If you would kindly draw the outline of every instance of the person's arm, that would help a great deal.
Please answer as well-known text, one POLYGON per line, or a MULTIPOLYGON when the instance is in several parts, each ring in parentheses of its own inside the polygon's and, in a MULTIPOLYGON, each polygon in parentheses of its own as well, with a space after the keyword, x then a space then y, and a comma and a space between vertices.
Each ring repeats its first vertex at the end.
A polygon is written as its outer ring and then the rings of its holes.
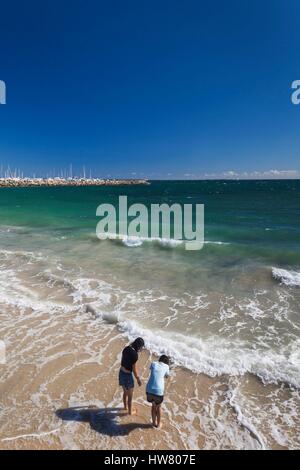
POLYGON ((139 386, 141 386, 142 383, 138 374, 136 363, 135 364, 134 363, 132 367, 133 369, 133 373, 136 379, 139 386))

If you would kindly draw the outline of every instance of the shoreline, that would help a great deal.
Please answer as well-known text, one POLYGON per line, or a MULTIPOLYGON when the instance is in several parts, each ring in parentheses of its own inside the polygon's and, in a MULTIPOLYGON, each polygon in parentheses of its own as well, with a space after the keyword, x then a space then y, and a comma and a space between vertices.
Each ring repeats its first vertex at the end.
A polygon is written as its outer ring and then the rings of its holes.
POLYGON ((109 186, 132 185, 148 185, 151 183, 147 180, 141 179, 111 179, 89 178, 63 178, 59 177, 51 178, 17 178, 12 177, 10 178, 0 178, 0 187, 39 187, 43 186, 50 187, 58 187, 56 186, 64 187, 69 186, 73 187, 96 186, 109 186))
MULTIPOLYGON (((272 394, 278 391, 277 385, 264 385, 257 377, 248 373, 244 376, 234 377, 225 374, 213 377, 203 373, 196 373, 182 366, 172 364, 170 377, 166 382, 166 390, 163 408, 163 428, 159 431, 151 426, 150 406, 146 400, 145 388, 149 375, 149 364, 158 358, 156 354, 146 349, 140 353, 138 367, 142 381, 142 388, 135 384, 134 405, 138 412, 136 416, 129 416, 122 408, 122 391, 118 383, 118 373, 122 350, 130 341, 117 325, 95 320, 90 311, 68 311, 57 309, 54 317, 44 310, 21 311, 17 308, 3 308, 2 338, 9 335, 7 355, 9 366, 1 365, 0 396, 0 449, 57 449, 93 449, 126 450, 131 448, 152 450, 241 449, 279 449, 288 448, 288 441, 276 440, 269 429, 260 426, 243 398, 243 392, 250 398, 260 396, 259 403, 268 406, 272 394), (32 329, 41 341, 32 341, 32 329), (19 338, 20 331, 23 338, 21 344, 19 338)), ((290 400, 289 390, 281 389, 282 401, 290 400)))
MULTIPOLYGON (((145 388, 149 375, 149 365, 158 357, 147 350, 141 351, 138 365, 143 386, 138 387, 135 381, 134 407, 137 411, 137 415, 129 416, 122 407, 122 392, 118 382, 118 373, 121 351, 129 341, 114 328, 106 337, 97 340, 99 358, 88 362, 83 351, 69 351, 59 348, 62 356, 54 358, 39 371, 36 364, 31 364, 38 376, 31 383, 19 368, 7 382, 2 383, 0 395, 7 397, 3 404, 8 405, 9 389, 14 397, 21 386, 24 401, 22 407, 13 410, 14 415, 0 431, 0 450, 80 450, 127 450, 131 448, 138 450, 179 450, 238 449, 242 443, 243 449, 256 450, 264 448, 264 443, 256 429, 245 418, 232 398, 227 398, 231 388, 229 376, 211 377, 203 373, 196 374, 184 367, 173 365, 170 377, 166 382, 166 394, 162 410, 163 414, 163 427, 159 431, 151 426, 151 407, 146 399, 145 388), (39 398, 41 384, 48 391, 50 400, 39 398), (233 435, 241 437, 240 442, 234 447, 228 438, 233 435), (224 416, 228 422, 225 428, 224 416), (56 378, 52 375, 55 370, 56 378)), ((274 443, 265 447, 271 449, 283 449, 287 447, 274 443)), ((256 378, 247 373, 245 380, 253 384, 257 383, 256 378)), ((29 375, 34 372, 28 369, 29 375)), ((261 383, 259 389, 264 387, 261 383)))
MULTIPOLYGON (((24 401, 22 405, 13 410, 14 419, 7 420, 0 432, 0 450, 33 450, 93 449, 126 450, 133 448, 137 450, 195 450, 209 448, 209 438, 202 426, 202 420, 214 394, 214 387, 227 389, 226 377, 216 379, 203 374, 195 374, 190 370, 177 366, 172 366, 170 378, 166 382, 166 394, 163 406, 163 428, 159 431, 151 426, 151 407, 146 399, 145 387, 148 379, 150 362, 158 357, 147 350, 141 351, 138 365, 143 386, 138 387, 135 381, 134 407, 137 411, 136 415, 130 416, 122 409, 122 392, 118 382, 118 373, 121 351, 129 341, 114 328, 106 337, 97 340, 99 358, 87 363, 85 355, 82 351, 72 352, 59 347, 61 356, 54 358, 39 370, 35 361, 27 371, 30 375, 34 373, 36 380, 30 381, 20 368, 0 388, 0 394, 4 399, 3 404, 11 411, 8 389, 13 396, 21 392, 24 401), (46 400, 43 392, 39 398, 41 384, 48 391, 50 400, 46 400), (111 346, 107 349, 105 343, 111 346), (52 376, 55 370, 56 377, 52 376)), ((227 404, 232 425, 236 433, 243 435, 249 449, 259 448, 257 441, 236 419, 235 411, 227 404)), ((231 449, 230 443, 225 440, 218 448, 231 449)), ((222 407, 222 400, 217 399, 218 403, 217 407, 222 407)))

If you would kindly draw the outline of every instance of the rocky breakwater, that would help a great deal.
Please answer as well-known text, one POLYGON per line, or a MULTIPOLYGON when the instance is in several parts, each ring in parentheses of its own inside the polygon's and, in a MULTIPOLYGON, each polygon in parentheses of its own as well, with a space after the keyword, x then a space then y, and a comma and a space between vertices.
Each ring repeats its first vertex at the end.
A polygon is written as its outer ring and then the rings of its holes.
POLYGON ((59 178, 61 177, 53 178, 17 178, 9 177, 7 178, 0 178, 0 187, 36 187, 45 186, 49 187, 60 186, 102 186, 109 185, 107 186, 128 185, 134 185, 149 184, 148 180, 140 179, 110 179, 88 178, 59 178))

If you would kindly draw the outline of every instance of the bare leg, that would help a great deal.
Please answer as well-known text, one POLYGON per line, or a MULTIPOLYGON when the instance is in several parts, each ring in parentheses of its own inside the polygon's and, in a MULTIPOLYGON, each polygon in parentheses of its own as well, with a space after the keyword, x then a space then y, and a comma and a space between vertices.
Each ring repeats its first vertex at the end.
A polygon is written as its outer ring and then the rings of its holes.
POLYGON ((161 428, 162 427, 161 424, 161 405, 157 405, 156 408, 157 425, 157 428, 161 428))
POLYGON ((136 410, 132 408, 133 391, 133 387, 132 389, 127 390, 128 403, 128 407, 129 415, 133 415, 136 414, 136 410))
POLYGON ((127 402, 128 394, 127 396, 127 391, 123 386, 123 399, 124 409, 126 410, 128 409, 127 402))
POLYGON ((153 426, 156 426, 156 406, 153 402, 152 404, 152 408, 151 410, 152 422, 153 426))

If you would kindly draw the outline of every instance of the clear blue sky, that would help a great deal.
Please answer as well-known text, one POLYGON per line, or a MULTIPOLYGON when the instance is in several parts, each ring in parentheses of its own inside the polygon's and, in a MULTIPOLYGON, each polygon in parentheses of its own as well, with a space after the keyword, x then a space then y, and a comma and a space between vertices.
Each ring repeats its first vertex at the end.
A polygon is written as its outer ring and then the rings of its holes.
POLYGON ((17 1, 1 2, 0 19, 0 78, 7 84, 7 105, 0 105, 0 162, 15 167, 22 167, 25 172, 45 172, 52 168, 66 167, 72 162, 75 170, 84 165, 99 176, 136 176, 180 178, 194 177, 205 174, 216 175, 229 171, 262 173, 271 170, 300 170, 300 107, 292 104, 290 98, 292 81, 300 78, 300 0, 235 0, 199 1, 180 0, 125 1, 77 0, 17 1))

